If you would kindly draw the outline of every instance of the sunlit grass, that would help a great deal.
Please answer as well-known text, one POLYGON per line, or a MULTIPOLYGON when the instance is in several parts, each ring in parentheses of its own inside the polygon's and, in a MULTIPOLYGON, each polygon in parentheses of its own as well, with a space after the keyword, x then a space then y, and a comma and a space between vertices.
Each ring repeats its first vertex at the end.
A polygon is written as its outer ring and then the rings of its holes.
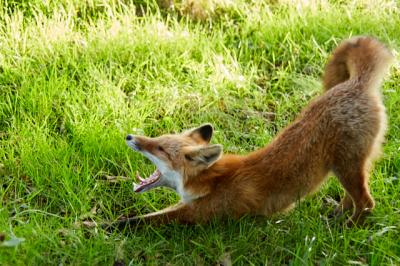
POLYGON ((15 1, 1 2, 0 47, 0 233, 5 233, 7 240, 13 237, 26 238, 15 248, 0 247, 0 264, 111 264, 115 261, 150 264, 212 264, 226 260, 239 264, 349 264, 396 265, 400 263, 399 231, 400 211, 399 180, 400 113, 399 64, 395 66, 383 87, 384 99, 390 121, 383 157, 377 164, 371 178, 371 188, 377 206, 366 228, 344 229, 342 223, 327 218, 326 198, 337 198, 343 192, 333 178, 315 195, 308 198, 290 213, 269 219, 246 217, 238 221, 217 221, 201 226, 164 226, 160 228, 143 227, 131 232, 106 232, 99 228, 83 228, 82 222, 112 220, 121 215, 146 213, 163 208, 179 200, 173 192, 162 189, 139 195, 132 194, 131 181, 108 182, 104 176, 134 176, 136 171, 150 173, 154 168, 144 158, 128 149, 124 142, 125 134, 132 132, 153 136, 169 132, 176 132, 207 122, 213 123, 216 130, 213 142, 223 144, 225 152, 245 153, 264 145, 281 129, 290 122, 307 102, 321 92, 320 77, 329 53, 341 39, 360 34, 373 35, 387 43, 397 57, 400 43, 400 19, 398 2, 384 0, 378 8, 377 1, 354 1, 340 3, 333 1, 203 1, 211 11, 198 18, 183 8, 191 1, 175 1, 175 9, 159 9, 155 1, 61 1, 15 1))

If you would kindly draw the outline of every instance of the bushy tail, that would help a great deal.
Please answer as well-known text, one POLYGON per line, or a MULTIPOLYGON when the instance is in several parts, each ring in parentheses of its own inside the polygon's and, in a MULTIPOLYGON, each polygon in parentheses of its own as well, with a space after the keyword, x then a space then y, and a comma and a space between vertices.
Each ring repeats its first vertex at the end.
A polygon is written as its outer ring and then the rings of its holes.
POLYGON ((358 82, 365 88, 371 88, 381 83, 384 75, 388 70, 394 57, 384 45, 374 38, 360 36, 362 37, 356 37, 346 40, 339 44, 337 48, 333 52, 331 57, 326 66, 323 78, 323 84, 325 91, 330 89, 339 84, 349 79, 357 78, 358 82))

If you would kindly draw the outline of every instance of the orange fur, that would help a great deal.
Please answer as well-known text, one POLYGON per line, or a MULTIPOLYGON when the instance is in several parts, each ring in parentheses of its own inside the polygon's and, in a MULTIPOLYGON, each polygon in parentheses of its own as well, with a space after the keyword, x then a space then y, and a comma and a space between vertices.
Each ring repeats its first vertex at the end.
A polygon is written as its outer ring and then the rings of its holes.
POLYGON ((302 112, 296 120, 287 127, 267 146, 244 156, 234 155, 222 155, 222 148, 218 145, 209 145, 213 129, 208 125, 178 135, 166 135, 155 138, 135 137, 135 147, 149 152, 165 163, 168 169, 173 169, 182 179, 182 190, 187 199, 175 206, 159 212, 132 218, 126 222, 143 221, 165 223, 173 220, 183 223, 205 222, 214 217, 228 216, 237 217, 247 214, 268 216, 292 207, 294 203, 315 190, 324 182, 329 171, 333 171, 345 189, 346 195, 335 212, 340 215, 343 211, 354 210, 348 224, 359 222, 375 205, 369 191, 368 181, 371 164, 379 153, 386 127, 386 117, 379 90, 382 79, 389 67, 392 57, 389 51, 375 39, 368 37, 355 37, 340 44, 335 50, 326 67, 323 81, 325 92, 310 103, 302 112))

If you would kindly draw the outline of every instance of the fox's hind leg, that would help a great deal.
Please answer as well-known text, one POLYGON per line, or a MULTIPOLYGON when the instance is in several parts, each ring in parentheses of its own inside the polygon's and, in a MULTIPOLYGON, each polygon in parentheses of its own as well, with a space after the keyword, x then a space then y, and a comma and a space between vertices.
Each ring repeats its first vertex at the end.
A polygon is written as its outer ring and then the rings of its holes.
POLYGON ((340 163, 335 166, 335 171, 341 183, 346 191, 346 195, 339 206, 336 212, 339 213, 349 210, 354 207, 353 213, 351 217, 348 221, 349 225, 361 223, 365 217, 374 207, 374 201, 369 191, 368 182, 369 176, 368 169, 369 161, 365 160, 353 160, 340 163))

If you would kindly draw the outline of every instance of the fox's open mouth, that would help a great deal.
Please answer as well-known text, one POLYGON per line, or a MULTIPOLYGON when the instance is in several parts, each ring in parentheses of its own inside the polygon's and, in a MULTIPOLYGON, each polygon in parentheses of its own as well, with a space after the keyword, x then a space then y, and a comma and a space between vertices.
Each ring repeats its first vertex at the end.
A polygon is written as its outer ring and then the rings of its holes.
POLYGON ((150 188, 154 186, 151 186, 156 183, 160 179, 161 173, 157 168, 148 178, 143 178, 137 173, 136 178, 141 182, 138 184, 134 183, 134 191, 136 192, 140 192, 144 190, 146 190, 146 188, 150 188))

